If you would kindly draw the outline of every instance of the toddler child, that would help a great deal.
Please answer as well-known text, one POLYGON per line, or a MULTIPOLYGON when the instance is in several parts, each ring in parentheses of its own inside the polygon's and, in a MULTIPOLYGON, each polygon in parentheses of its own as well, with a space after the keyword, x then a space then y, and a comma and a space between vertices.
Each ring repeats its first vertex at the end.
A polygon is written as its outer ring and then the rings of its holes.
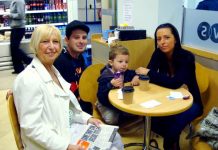
POLYGON ((114 88, 122 88, 125 82, 131 82, 132 86, 140 84, 139 83, 139 78, 136 74, 134 70, 131 70, 127 69, 128 67, 129 54, 128 49, 117 43, 111 43, 110 47, 109 58, 108 64, 101 70, 101 74, 98 80, 99 85, 97 94, 98 100, 97 107, 105 123, 113 125, 118 124, 120 119, 123 117, 128 116, 132 116, 128 114, 121 111, 117 109, 109 102, 108 95, 110 90, 114 88))

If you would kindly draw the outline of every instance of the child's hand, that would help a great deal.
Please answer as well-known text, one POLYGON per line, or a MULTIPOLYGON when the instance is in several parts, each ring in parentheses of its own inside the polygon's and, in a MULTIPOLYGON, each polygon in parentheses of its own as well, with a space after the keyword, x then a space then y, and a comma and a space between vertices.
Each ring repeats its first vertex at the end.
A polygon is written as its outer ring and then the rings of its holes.
POLYGON ((139 85, 139 76, 137 75, 135 76, 134 77, 131 82, 132 85, 134 86, 139 85))
POLYGON ((140 67, 135 70, 136 74, 148 75, 146 74, 151 70, 143 67, 140 67))
POLYGON ((118 79, 113 78, 111 81, 111 83, 114 87, 118 88, 122 88, 123 86, 123 80, 120 78, 116 78, 118 79))

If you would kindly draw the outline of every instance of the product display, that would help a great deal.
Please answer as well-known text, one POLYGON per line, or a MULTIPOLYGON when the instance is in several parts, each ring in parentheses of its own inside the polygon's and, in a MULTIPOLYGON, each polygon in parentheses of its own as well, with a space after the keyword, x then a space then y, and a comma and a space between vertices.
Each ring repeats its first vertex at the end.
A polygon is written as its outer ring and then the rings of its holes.
MULTIPOLYGON (((63 37, 65 34, 65 27, 68 21, 67 12, 67 4, 65 0, 27 0, 26 3, 26 24, 25 29, 26 27, 25 39, 29 39, 35 27, 36 27, 41 24, 52 24, 59 28, 63 37)), ((9 8, 7 1, 5 1, 5 6, 1 8, 5 8, 0 12, 0 34, 4 35, 5 37, 5 32, 10 30, 10 20, 8 19, 3 18, 3 14, 4 15, 10 14, 10 10, 5 11, 8 6, 9 8)))

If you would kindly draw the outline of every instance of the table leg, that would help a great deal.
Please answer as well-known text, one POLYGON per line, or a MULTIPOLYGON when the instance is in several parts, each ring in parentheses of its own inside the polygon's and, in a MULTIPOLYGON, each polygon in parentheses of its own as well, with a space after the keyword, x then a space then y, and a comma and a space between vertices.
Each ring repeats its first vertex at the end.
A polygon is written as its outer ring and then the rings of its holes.
POLYGON ((149 150, 150 135, 151 127, 151 117, 147 116, 145 117, 144 118, 144 150, 149 150))

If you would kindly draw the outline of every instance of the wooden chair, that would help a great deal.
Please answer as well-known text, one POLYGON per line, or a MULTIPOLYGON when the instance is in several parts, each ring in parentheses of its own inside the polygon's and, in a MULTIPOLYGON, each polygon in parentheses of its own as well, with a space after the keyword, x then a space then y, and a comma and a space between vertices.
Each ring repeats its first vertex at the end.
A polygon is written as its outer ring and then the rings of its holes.
MULTIPOLYGON (((202 101, 204 107, 207 102, 208 101, 206 97, 204 97, 205 92, 208 90, 209 86, 209 78, 208 73, 206 69, 206 67, 205 67, 200 64, 196 62, 195 65, 196 63, 196 78, 200 92, 202 99, 202 101)), ((192 122, 194 126, 195 125, 203 118, 203 115, 197 118, 192 122)))
POLYGON ((12 129, 16 143, 18 150, 22 150, 24 149, 21 138, 20 131, 20 126, 18 120, 16 108, 15 108, 13 95, 10 95, 7 100, 7 107, 10 121, 12 129))
POLYGON ((98 84, 97 80, 100 75, 100 70, 105 66, 102 64, 94 64, 85 69, 80 78, 79 83, 79 92, 81 99, 87 102, 91 102, 93 107, 93 116, 96 118, 101 119, 101 117, 96 107, 97 96, 98 84))
MULTIPOLYGON (((214 105, 211 105, 211 107, 208 107, 208 104, 211 104, 208 101, 207 97, 204 96, 209 87, 209 77, 208 73, 207 68, 198 63, 196 63, 196 77, 198 84, 200 92, 202 98, 202 102, 204 107, 204 110, 203 115, 195 119, 192 123, 194 127, 193 127, 196 132, 198 130, 200 126, 199 127, 199 122, 207 115, 210 110, 214 105)), ((202 141, 199 137, 196 137, 191 140, 192 145, 192 149, 195 150, 212 150, 212 148, 206 142, 202 141)))
POLYGON ((209 80, 208 73, 206 69, 206 67, 205 67, 200 64, 196 62, 195 64, 196 66, 196 78, 198 83, 199 89, 201 94, 205 93, 209 86, 209 80))

